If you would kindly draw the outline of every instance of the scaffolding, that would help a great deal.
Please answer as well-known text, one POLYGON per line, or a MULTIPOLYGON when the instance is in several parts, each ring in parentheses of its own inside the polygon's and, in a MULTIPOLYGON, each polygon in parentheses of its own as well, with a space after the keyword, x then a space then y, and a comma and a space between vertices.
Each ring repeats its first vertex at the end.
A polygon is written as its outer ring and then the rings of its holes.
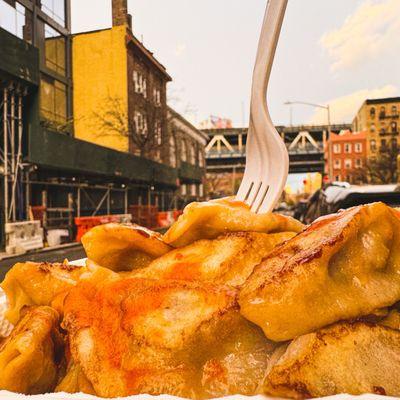
POLYGON ((20 219, 21 215, 17 215, 18 203, 23 201, 23 191, 22 184, 23 170, 24 166, 22 160, 23 124, 23 99, 27 92, 27 88, 16 82, 8 82, 3 88, 1 107, 2 111, 2 115, 3 147, 0 152, 0 159, 3 171, 3 201, 4 223, 14 222, 20 219))

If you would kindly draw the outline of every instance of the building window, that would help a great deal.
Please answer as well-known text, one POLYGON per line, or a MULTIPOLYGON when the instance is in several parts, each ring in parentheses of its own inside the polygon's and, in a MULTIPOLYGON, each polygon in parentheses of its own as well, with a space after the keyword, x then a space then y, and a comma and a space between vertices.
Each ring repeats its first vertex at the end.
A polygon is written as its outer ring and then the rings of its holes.
POLYGON ((376 152, 376 140, 372 139, 371 141, 370 139, 370 148, 371 152, 376 152))
POLYGON ((157 120, 158 121, 155 121, 154 132, 154 136, 155 156, 155 160, 157 161, 161 161, 161 157, 162 139, 162 126, 161 121, 157 120))
POLYGON ((153 100, 156 106, 161 106, 161 90, 157 88, 154 88, 153 91, 153 100))
POLYGON ((387 145, 387 143, 386 139, 382 139, 381 142, 381 147, 382 149, 386 149, 387 145))
POLYGON ((181 160, 185 162, 187 161, 187 151, 186 142, 183 138, 182 140, 181 143, 181 160))
POLYGON ((352 149, 352 147, 350 143, 345 143, 344 146, 344 152, 347 153, 351 153, 352 149))
POLYGON ((42 12, 43 11, 44 12, 53 19, 61 25, 65 26, 65 0, 40 0, 42 12))
POLYGON ((175 140, 173 135, 170 135, 169 142, 169 151, 170 165, 175 168, 177 166, 176 153, 176 147, 175 140))
POLYGON ((23 6, 17 2, 7 2, 3 0, 0 0, 0 27, 6 30, 10 33, 14 35, 31 43, 32 41, 32 27, 33 23, 32 18, 32 13, 23 6))
POLYGON ((160 147, 162 144, 162 124, 160 120, 156 120, 155 123, 154 132, 155 138, 154 143, 155 141, 156 146, 160 147))
POLYGON ((345 159, 344 165, 345 167, 345 169, 351 169, 352 167, 352 160, 350 159, 345 159))
POLYGON ((40 106, 41 116, 46 120, 60 124, 65 124, 67 121, 67 116, 66 107, 67 103, 66 86, 62 83, 56 80, 51 80, 46 78, 42 78, 40 88, 40 106))
POLYGON ((391 139, 391 145, 393 150, 397 150, 398 146, 398 143, 396 138, 392 138, 394 139, 391 139))
POLYGON ((357 168, 361 168, 362 166, 362 160, 358 158, 355 160, 355 167, 357 168))
POLYGON ((187 193, 187 188, 186 184, 181 184, 180 190, 181 194, 181 195, 185 196, 187 193))
POLYGON ((397 133, 397 122, 393 121, 392 123, 391 121, 391 129, 392 133, 397 133))
POLYGON ((348 173, 348 175, 346 175, 346 180, 349 184, 351 181, 351 177, 348 173))
POLYGON ((375 118, 376 112, 375 108, 373 107, 371 107, 370 112, 370 116, 373 120, 375 118))
POLYGON ((336 175, 335 177, 335 181, 341 181, 341 175, 336 175))
POLYGON ((333 147, 333 152, 334 154, 338 154, 341 153, 341 145, 339 144, 334 144, 333 147))
POLYGON ((370 130, 371 132, 375 132, 376 131, 376 127, 374 123, 373 122, 370 126, 370 130))
POLYGON ((200 149, 198 153, 199 167, 203 168, 205 165, 204 160, 204 156, 202 150, 200 149))
POLYGON ((65 77, 66 73, 66 41, 65 37, 55 30, 49 26, 50 25, 45 24, 45 63, 46 67, 59 74, 65 77))
POLYGON ((195 197, 196 195, 197 197, 197 188, 196 184, 192 184, 191 187, 191 196, 195 197))
POLYGON ((393 105, 391 111, 392 109, 392 116, 397 117, 398 115, 398 110, 396 105, 393 105))
POLYGON ((362 143, 355 143, 355 152, 357 153, 361 153, 362 151, 362 143))
POLYGON ((339 159, 335 159, 334 162, 334 169, 340 169, 341 167, 341 160, 339 159))
POLYGON ((196 155, 195 146, 194 144, 190 144, 189 147, 190 158, 189 160, 190 164, 195 165, 196 165, 196 155))
POLYGON ((135 111, 134 118, 135 127, 137 135, 138 134, 145 135, 148 133, 148 129, 147 116, 143 113, 139 111, 135 111))
POLYGON ((133 72, 134 92, 143 95, 144 98, 147 98, 147 81, 144 75, 141 73, 135 70, 133 72))
POLYGON ((385 118, 386 116, 386 111, 384 106, 381 106, 379 116, 379 118, 385 118))
POLYGON ((200 184, 199 187, 199 196, 202 197, 204 196, 204 188, 203 184, 200 184))

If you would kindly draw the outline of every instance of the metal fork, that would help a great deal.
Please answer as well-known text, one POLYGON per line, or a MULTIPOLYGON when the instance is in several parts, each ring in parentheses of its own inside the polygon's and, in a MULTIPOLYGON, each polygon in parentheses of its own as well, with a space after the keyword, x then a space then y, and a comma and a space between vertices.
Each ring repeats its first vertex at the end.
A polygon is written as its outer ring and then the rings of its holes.
POLYGON ((276 48, 288 0, 269 0, 267 6, 258 47, 256 62, 253 74, 250 120, 246 146, 246 165, 244 175, 236 197, 237 200, 246 202, 255 213, 262 213, 272 211, 279 199, 286 183, 289 167, 289 158, 287 149, 284 143, 271 120, 267 104, 267 89, 276 48))

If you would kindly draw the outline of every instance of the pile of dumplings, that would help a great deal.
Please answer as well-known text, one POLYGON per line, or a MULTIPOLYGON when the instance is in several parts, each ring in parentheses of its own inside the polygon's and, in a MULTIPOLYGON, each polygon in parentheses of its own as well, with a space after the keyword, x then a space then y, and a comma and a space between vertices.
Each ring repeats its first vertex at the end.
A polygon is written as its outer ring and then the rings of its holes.
POLYGON ((187 206, 183 214, 163 236, 137 225, 109 224, 95 227, 81 239, 88 257, 85 266, 79 267, 64 263, 19 263, 12 267, 0 285, 9 300, 5 316, 14 328, 0 344, 0 390, 29 394, 54 392, 85 393, 107 398, 123 397, 138 394, 168 394, 190 399, 207 399, 236 394, 247 395, 265 394, 271 396, 302 399, 344 393, 355 394, 370 393, 400 396, 400 212, 381 203, 355 207, 320 219, 306 227, 292 218, 276 214, 254 214, 245 204, 226 198, 187 206))

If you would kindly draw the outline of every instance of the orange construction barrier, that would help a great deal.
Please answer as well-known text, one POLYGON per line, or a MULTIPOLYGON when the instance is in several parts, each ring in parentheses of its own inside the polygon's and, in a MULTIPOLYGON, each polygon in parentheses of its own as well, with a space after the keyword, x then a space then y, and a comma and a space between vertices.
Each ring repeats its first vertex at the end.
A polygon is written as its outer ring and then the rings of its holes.
POLYGON ((91 216, 87 217, 75 217, 75 225, 77 226, 77 230, 76 241, 80 242, 83 235, 95 226, 109 223, 113 223, 130 222, 131 220, 131 216, 126 214, 120 214, 116 215, 91 216))
POLYGON ((174 216, 174 212, 172 211, 167 211, 165 212, 158 212, 157 223, 158 221, 158 227, 162 228, 166 228, 172 225, 173 222, 175 221, 174 216))

